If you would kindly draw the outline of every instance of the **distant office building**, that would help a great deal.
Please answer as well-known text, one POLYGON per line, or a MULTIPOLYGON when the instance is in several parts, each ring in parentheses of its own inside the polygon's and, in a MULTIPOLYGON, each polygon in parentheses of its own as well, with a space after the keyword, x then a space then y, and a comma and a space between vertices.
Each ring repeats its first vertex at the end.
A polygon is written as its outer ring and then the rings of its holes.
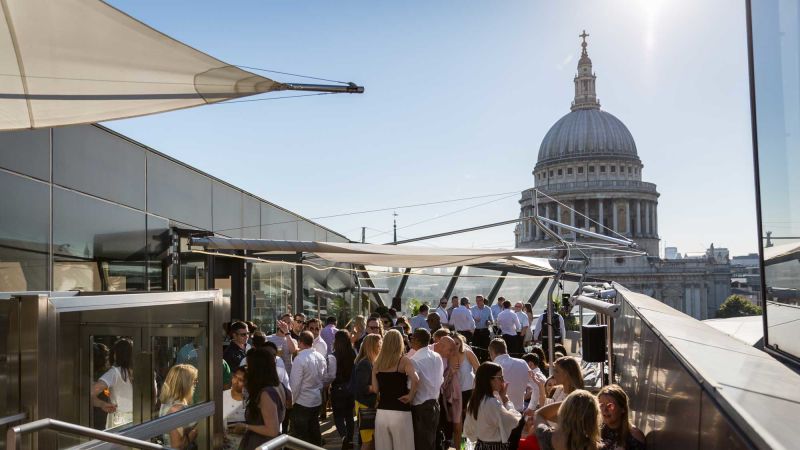
MULTIPOLYGON (((539 201, 538 215, 580 228, 609 235, 620 235, 631 239, 651 256, 646 257, 599 251, 588 251, 592 256, 589 274, 619 282, 633 290, 648 294, 698 319, 713 318, 719 306, 730 294, 731 270, 727 249, 715 249, 712 245, 705 254, 690 260, 679 259, 676 247, 664 260, 659 257, 658 215, 657 210, 659 194, 655 184, 642 181, 642 165, 633 137, 623 122, 601 109, 596 93, 595 78, 584 35, 582 50, 574 79, 575 95, 569 113, 557 121, 546 134, 540 146, 537 163, 533 171, 535 188, 550 197, 539 201)), ((523 221, 515 229, 515 245, 520 248, 534 248, 551 247, 554 242, 530 221, 523 221)), ((533 189, 522 192, 520 217, 533 215, 533 189)), ((569 240, 592 243, 592 239, 577 238, 573 232, 553 229, 569 240)))
POLYGON ((665 247, 665 259, 669 260, 680 259, 681 257, 677 247, 665 247))

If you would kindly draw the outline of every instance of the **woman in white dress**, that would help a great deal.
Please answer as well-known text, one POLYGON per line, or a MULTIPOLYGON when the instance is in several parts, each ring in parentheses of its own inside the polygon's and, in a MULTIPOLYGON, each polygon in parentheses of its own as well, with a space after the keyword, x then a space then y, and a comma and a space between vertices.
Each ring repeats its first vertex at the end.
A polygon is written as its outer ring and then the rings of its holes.
POLYGON ((106 429, 114 428, 129 423, 133 421, 132 363, 133 357, 133 342, 127 338, 121 338, 114 343, 111 352, 111 368, 107 370, 93 386, 91 394, 93 405, 107 412, 106 429), (107 390, 109 401, 102 400, 97 396, 107 390))
POLYGON ((223 416, 225 433, 224 448, 227 450, 233 450, 238 449, 242 436, 241 434, 235 434, 230 432, 230 428, 236 424, 246 422, 245 412, 244 391, 246 380, 246 367, 239 366, 233 373, 232 378, 231 389, 223 391, 222 395, 223 399, 223 416))

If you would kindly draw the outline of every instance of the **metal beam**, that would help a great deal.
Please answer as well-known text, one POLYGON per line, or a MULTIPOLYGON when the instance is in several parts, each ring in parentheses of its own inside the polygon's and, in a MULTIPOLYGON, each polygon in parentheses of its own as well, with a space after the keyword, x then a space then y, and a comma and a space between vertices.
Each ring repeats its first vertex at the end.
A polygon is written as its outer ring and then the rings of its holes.
POLYGON ((508 270, 502 270, 500 277, 496 281, 488 295, 486 299, 486 304, 491 306, 501 287, 505 280, 505 276, 509 274, 508 270))
POLYGON ((443 297, 449 299, 454 289, 457 282, 459 276, 462 270, 463 266, 457 266, 449 282, 443 295, 443 297))
POLYGON ((522 217, 519 218, 493 223, 455 230, 441 233, 403 240, 388 242, 384 245, 397 245, 442 237, 463 233, 480 230, 488 228, 506 225, 530 219, 532 217, 522 217))
POLYGON ((397 297, 401 297, 403 293, 407 283, 409 276, 411 272, 411 268, 406 268, 402 277, 399 284, 394 297, 399 298, 397 297))
POLYGON ((303 91, 337 93, 356 93, 360 94, 364 92, 364 86, 359 86, 352 82, 346 84, 338 85, 311 84, 295 83, 280 83, 282 90, 303 91))
MULTIPOLYGON (((364 265, 355 265, 356 271, 357 269, 362 276, 363 280, 367 285, 368 287, 377 289, 370 277, 364 265)), ((381 293, 376 290, 371 291, 375 302, 379 306, 385 306, 385 303, 381 295, 381 293)))

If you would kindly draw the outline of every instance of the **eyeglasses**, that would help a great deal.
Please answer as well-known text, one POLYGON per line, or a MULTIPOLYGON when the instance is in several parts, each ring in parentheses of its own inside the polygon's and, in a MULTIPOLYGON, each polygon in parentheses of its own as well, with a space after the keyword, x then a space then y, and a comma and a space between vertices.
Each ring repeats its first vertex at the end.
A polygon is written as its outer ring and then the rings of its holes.
POLYGON ((237 332, 236 334, 239 336, 247 336, 250 334, 247 332, 237 332))
POLYGON ((373 330, 380 330, 380 326, 368 326, 368 329, 373 330))

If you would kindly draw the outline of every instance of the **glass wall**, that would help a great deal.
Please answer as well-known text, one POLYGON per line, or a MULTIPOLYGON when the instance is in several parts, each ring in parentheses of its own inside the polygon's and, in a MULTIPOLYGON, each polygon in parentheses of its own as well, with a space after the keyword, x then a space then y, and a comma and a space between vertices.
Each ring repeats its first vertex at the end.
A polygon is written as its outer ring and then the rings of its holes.
POLYGON ((0 291, 46 290, 48 277, 49 226, 49 188, 47 184, 5 172, 0 171, 0 246, 0 291))
POLYGON ((347 325, 351 318, 360 313, 359 302, 353 302, 353 291, 356 287, 355 280, 355 275, 350 264, 338 264, 318 259, 311 259, 303 262, 318 269, 303 267, 303 311, 307 317, 318 317, 324 321, 329 316, 337 317, 337 326, 342 327, 347 325), (315 289, 325 291, 325 293, 315 293, 315 289), (332 298, 329 294, 333 294, 332 298))
POLYGON ((293 289, 294 267, 291 265, 275 263, 252 263, 251 306, 251 320, 258 325, 261 330, 269 334, 275 331, 280 316, 284 313, 290 311, 293 297, 293 289))
POLYGON ((765 340, 768 347, 800 358, 800 178, 796 175, 800 168, 800 64, 800 4, 796 1, 781 0, 768 2, 751 2, 752 48, 751 62, 753 74, 751 89, 754 101, 756 146, 758 162, 757 167, 760 211, 759 216, 763 254, 766 319, 765 340))

